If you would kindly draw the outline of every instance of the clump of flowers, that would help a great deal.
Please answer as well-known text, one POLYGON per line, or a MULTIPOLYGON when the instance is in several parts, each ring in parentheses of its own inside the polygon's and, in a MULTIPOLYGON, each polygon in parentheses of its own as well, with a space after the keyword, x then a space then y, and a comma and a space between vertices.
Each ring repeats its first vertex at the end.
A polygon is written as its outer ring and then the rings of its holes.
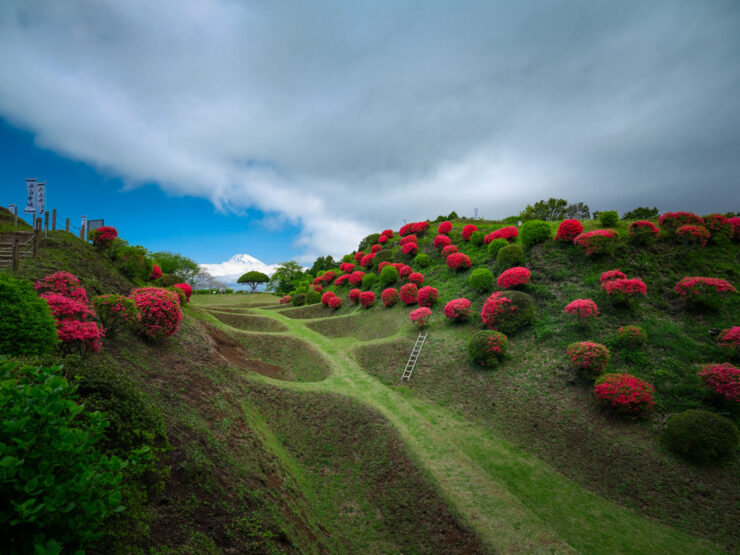
POLYGON ((640 327, 633 325, 627 325, 619 328, 617 331, 617 340, 620 345, 630 348, 637 348, 645 344, 647 337, 645 331, 640 327))
POLYGON ((381 294, 381 299, 383 303, 384 307, 388 308, 394 306, 398 302, 399 298, 399 294, 397 289, 393 288, 386 288, 381 294))
POLYGON ((333 286, 338 287, 345 285, 349 282, 350 274, 343 274, 335 279, 333 286))
POLYGON ((162 272, 158 265, 154 264, 152 268, 152 271, 149 277, 149 280, 152 281, 156 280, 162 277, 162 272))
POLYGON ((421 307, 411 311, 409 315, 410 320, 416 327, 421 328, 425 327, 428 323, 432 315, 432 311, 427 307, 421 307))
POLYGON ((570 344, 567 349, 567 354, 572 367, 583 376, 593 378, 601 374, 605 371, 609 358, 609 351, 607 347, 601 344, 588 341, 570 344))
POLYGON ((407 235, 413 232, 413 224, 409 223, 410 224, 406 224, 400 228, 399 233, 399 234, 402 238, 407 235))
POLYGON ((433 242, 434 247, 440 250, 447 246, 451 244, 451 240, 448 236, 443 234, 438 234, 435 238, 433 242))
POLYGON ((659 230, 652 222, 645 220, 640 220, 631 223, 628 229, 628 240, 631 244, 638 245, 650 245, 656 240, 659 234, 659 230))
POLYGON ((329 302, 331 298, 336 296, 335 293, 331 292, 332 291, 327 291, 322 294, 321 301, 322 305, 327 306, 329 305, 329 302))
POLYGON ((402 266, 398 269, 399 275, 400 277, 404 278, 408 278, 413 272, 411 266, 407 265, 400 265, 402 266))
POLYGON ((340 270, 346 274, 350 274, 354 271, 355 265, 351 263, 347 262, 344 262, 339 265, 340 270))
POLYGON ((602 289, 608 296, 612 303, 621 304, 627 304, 640 296, 647 296, 647 286, 640 278, 625 279, 619 278, 617 279, 612 279, 602 283, 602 289))
POLYGON ((574 240, 574 244, 585 249, 587 255, 600 254, 606 253, 611 251, 616 243, 618 238, 617 232, 612 229, 600 229, 579 234, 574 240))
POLYGON ((683 226, 688 225, 704 226, 705 224, 704 220, 697 215, 689 212, 668 212, 661 215, 658 220, 658 223, 660 227, 668 237, 674 237, 678 229, 683 226))
POLYGON ((430 222, 426 221, 422 221, 424 222, 416 222, 412 224, 412 228, 414 233, 419 235, 423 234, 428 230, 430 226, 430 222))
POLYGON ((447 258, 450 255, 458 252, 458 247, 454 245, 448 245, 443 248, 441 252, 443 257, 447 258))
POLYGON ((740 241, 740 217, 734 217, 727 220, 732 229, 732 233, 731 237, 736 241, 740 241))
POLYGON ((291 295, 286 295, 279 299, 279 304, 286 304, 290 303, 292 299, 291 295))
POLYGON ((740 326, 735 326, 721 331, 717 338, 717 345, 734 352, 735 355, 740 354, 740 326))
POLYGON ((326 283, 330 283, 334 280, 336 276, 336 272, 332 271, 334 270, 329 270, 324 273, 321 277, 322 277, 322 281, 326 283))
POLYGON ((436 288, 429 286, 419 288, 417 296, 417 303, 421 306, 431 307, 437 302, 438 298, 438 292, 436 288))
POLYGON ((511 243, 518 235, 518 229, 514 226, 509 226, 491 232, 487 234, 484 238, 484 243, 487 244, 496 239, 504 239, 511 243))
POLYGON ((387 229, 383 231, 382 230, 381 236, 386 238, 391 239, 394 237, 394 233, 391 229, 387 229))
POLYGON ((732 238, 733 232, 733 228, 728 218, 721 214, 711 214, 703 218, 705 222, 705 226, 711 237, 711 241, 716 243, 727 241, 732 238))
POLYGON ((619 279, 625 279, 627 278, 626 274, 625 274, 618 269, 610 270, 602 273, 600 277, 600 282, 602 286, 607 282, 612 280, 619 279))
POLYGON ((406 244, 411 242, 416 243, 418 242, 417 236, 413 234, 409 235, 407 235, 403 237, 400 241, 400 245, 402 246, 406 244))
POLYGON ((452 229, 452 224, 448 221, 443 221, 438 227, 438 233, 441 234, 445 235, 449 234, 452 229))
POLYGON ((183 282, 184 283, 178 283, 173 285, 173 287, 175 287, 183 291, 184 294, 186 298, 186 302, 190 302, 189 301, 192 295, 193 291, 192 287, 188 284, 183 282))
POLYGON ((67 272, 59 271, 45 277, 34 283, 34 289, 40 293, 57 293, 66 297, 86 303, 88 302, 86 291, 81 286, 79 279, 75 276, 67 272))
POLYGON ((583 225, 578 219, 566 219, 559 225, 555 240, 565 242, 572 243, 577 236, 583 232, 583 225))
POLYGON ((353 285, 359 285, 361 284, 365 274, 365 272, 361 271, 355 271, 350 274, 348 281, 353 285))
POLYGON ((382 245, 378 244, 371 246, 371 254, 375 254, 381 250, 383 249, 382 245))
POLYGON ((465 298, 459 298, 450 301, 445 305, 444 310, 445 316, 451 320, 456 321, 467 321, 471 315, 471 304, 469 300, 465 298))
POLYGON ((400 288, 400 297, 402 302, 407 305, 412 305, 417 303, 418 289, 416 284, 412 283, 407 283, 400 288))
POLYGON ((629 374, 623 374, 605 374, 598 379, 594 387, 594 393, 597 399, 603 404, 635 419, 651 410, 654 404, 654 387, 647 382, 629 374))
POLYGON ((112 337, 121 329, 135 327, 139 319, 139 315, 138 310, 132 300, 122 295, 116 294, 108 294, 94 297, 92 301, 92 305, 94 309, 107 337, 112 337))
POLYGON ((365 257, 365 253, 362 251, 358 251, 354 256, 355 260, 357 264, 360 264, 362 259, 365 257))
POLYGON ((463 227, 462 233, 462 237, 464 241, 470 241, 472 234, 478 230, 477 226, 476 226, 472 224, 468 224, 463 227))
POLYGON ((384 235, 380 235, 380 236, 378 239, 378 244, 383 245, 385 245, 389 240, 389 238, 388 237, 384 235))
POLYGON ((67 297, 58 293, 43 293, 39 296, 44 299, 48 304, 52 315, 57 322, 67 319, 82 321, 91 321, 95 316, 95 312, 91 309, 87 303, 67 297))
POLYGON ((710 234, 705 227, 693 225, 685 225, 676 230, 676 235, 684 245, 692 247, 705 247, 710 237, 710 234))
POLYGON ((360 293, 359 298, 360 303, 363 307, 367 309, 373 306, 375 302, 375 294, 371 291, 364 291, 360 293))
POLYGON ((76 347, 82 352, 89 350, 95 352, 100 351, 102 344, 102 338, 105 334, 96 322, 85 322, 77 320, 66 319, 57 322, 57 332, 60 339, 63 343, 69 347, 76 347))
POLYGON ((702 308, 706 308, 716 310, 720 307, 722 296, 736 292, 735 288, 727 281, 719 278, 699 277, 687 277, 681 279, 674 288, 675 292, 689 304, 702 308))
POLYGON ((156 287, 146 287, 134 290, 130 296, 140 314, 138 333, 151 340, 159 340, 174 334, 182 318, 179 299, 175 293, 156 287))
POLYGON ((495 367, 504 359, 508 348, 508 338, 502 332, 485 330, 474 333, 469 340, 467 346, 467 352, 469 360, 474 364, 485 367, 495 367))
POLYGON ((706 385, 716 394, 731 402, 740 403, 740 369, 729 363, 722 363, 720 364, 709 364, 703 365, 701 370, 698 374, 706 385))
POLYGON ((446 259, 446 263, 448 267, 453 270, 461 270, 469 268, 472 264, 471 259, 466 254, 457 252, 449 255, 446 259))
POLYGON ((328 303, 327 303, 329 308, 336 310, 340 308, 342 306, 343 302, 341 298, 335 295, 329 299, 328 303))
POLYGON ((313 285, 309 286, 309 290, 312 290, 316 292, 321 293, 323 290, 323 286, 320 284, 311 284, 313 285))
POLYGON ((88 236, 93 242, 96 247, 103 249, 110 247, 118 237, 118 233, 115 228, 108 226, 101 226, 89 232, 88 236))
POLYGON ((568 304, 565 308, 565 312, 583 325, 587 324, 596 317, 599 313, 596 303, 591 299, 576 299, 568 304))
POLYGON ((363 257, 360 262, 360 265, 367 268, 371 266, 373 262, 372 262, 376 254, 371 252, 371 253, 363 257))
POLYGON ((359 303, 360 295, 362 292, 359 288, 354 288, 349 291, 349 298, 354 304, 358 304, 359 303))
POLYGON ((488 297, 483 306, 481 313, 482 322, 489 328, 495 330, 507 315, 516 311, 516 307, 509 298, 505 297, 501 292, 495 292, 488 297))
POLYGON ((408 277, 409 282, 416 285, 417 286, 421 286, 424 282, 424 276, 420 273, 416 272, 412 272, 408 277))
POLYGON ((406 255, 411 256, 415 255, 418 251, 418 247, 416 243, 412 242, 408 242, 402 246, 401 249, 403 254, 406 255))
POLYGON ((531 275, 530 271, 524 267, 514 267, 505 271, 498 277, 497 282, 498 286, 505 289, 509 289, 519 287, 525 285, 529 282, 531 275))

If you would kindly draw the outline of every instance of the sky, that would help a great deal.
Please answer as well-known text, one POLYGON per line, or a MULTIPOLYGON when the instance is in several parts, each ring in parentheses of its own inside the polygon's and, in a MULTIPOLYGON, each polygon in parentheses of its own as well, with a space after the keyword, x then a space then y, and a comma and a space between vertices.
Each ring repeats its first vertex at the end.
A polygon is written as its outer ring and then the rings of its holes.
POLYGON ((639 206, 704 213, 740 210, 740 9, 738 1, 624 1, 296 2, 154 0, 104 1, 2 0, 0 16, 0 203, 23 202, 25 177, 46 179, 50 204, 77 223, 81 215, 106 218, 129 241, 152 249, 178 251, 203 263, 221 263, 236 253, 247 253, 269 264, 292 259, 309 264, 317 255, 350 253, 366 234, 451 212, 497 219, 516 214, 527 204, 554 196, 587 203, 593 210, 626 210, 639 206))

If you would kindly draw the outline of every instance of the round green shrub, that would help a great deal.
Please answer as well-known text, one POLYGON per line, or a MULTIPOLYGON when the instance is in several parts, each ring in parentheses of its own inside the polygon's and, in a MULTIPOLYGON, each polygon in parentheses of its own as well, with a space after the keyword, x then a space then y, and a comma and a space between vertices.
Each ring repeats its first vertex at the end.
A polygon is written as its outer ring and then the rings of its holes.
POLYGON ((354 264, 355 263, 355 259, 353 254, 345 254, 342 259, 342 263, 350 263, 354 264))
POLYGON ((505 334, 497 331, 483 330, 475 333, 471 336, 467 344, 467 352, 469 360, 476 365, 484 367, 495 367, 505 358, 508 347, 508 340, 505 334))
POLYGON ((315 304, 320 302, 321 300, 322 293, 311 289, 306 293, 305 300, 306 304, 315 304))
POLYGON ((379 277, 380 285, 384 288, 394 283, 398 280, 399 276, 398 271, 395 267, 391 266, 387 266, 383 268, 380 274, 380 279, 379 277))
POLYGON ((484 242, 485 234, 481 231, 476 231, 472 233, 470 237, 470 241, 473 245, 478 246, 482 245, 484 242))
POLYGON ((671 450, 682 456, 700 463, 715 462, 730 456, 735 451, 740 439, 740 433, 731 420, 712 412, 692 409, 673 416, 668 420, 662 436, 665 443, 671 450))
POLYGON ((124 246, 114 250, 114 254, 116 262, 119 268, 124 275, 132 279, 138 279, 146 281, 151 274, 153 266, 153 262, 148 256, 148 252, 143 246, 124 246))
POLYGON ((503 296, 511 300, 512 306, 516 308, 504 318, 498 326, 498 330, 508 335, 512 334, 524 327, 533 323, 536 315, 535 302, 533 297, 526 293, 520 291, 510 290, 501 292, 503 296))
POLYGON ((619 214, 615 211, 606 211, 600 212, 598 218, 600 227, 609 228, 615 227, 619 220, 619 214))
POLYGON ((497 264, 500 268, 505 269, 522 265, 524 261, 524 254, 521 246, 515 244, 513 245, 508 245, 501 248, 498 252, 496 258, 497 264))
POLYGON ((473 289, 480 293, 486 293, 492 291, 494 280, 494 275, 488 268, 478 268, 472 272, 469 278, 469 283, 473 289))
POLYGON ((380 233, 373 233, 364 238, 360 243, 358 247, 358 251, 363 251, 368 252, 371 247, 377 243, 380 237, 380 233))
POLYGON ((156 280, 155 279, 155 284, 159 287, 163 288, 167 288, 183 282, 182 278, 179 277, 173 274, 164 274, 156 280))
POLYGON ((632 325, 627 325, 617 329, 617 341, 621 346, 634 349, 640 347, 645 344, 647 340, 647 336, 645 332, 641 327, 632 325))
POLYGON ((501 238, 492 240, 487 247, 489 255, 493 258, 496 258, 499 251, 503 248, 509 245, 508 240, 501 238))
POLYGON ((550 238, 552 234, 551 226, 546 222, 539 220, 529 220, 523 224, 520 231, 521 241, 524 247, 528 248, 536 244, 544 241, 550 238))
POLYGON ((293 306, 301 306, 306 304, 306 293, 300 293, 296 292, 291 298, 291 302, 293 306))
POLYGON ((431 263, 430 256, 424 253, 419 253, 421 254, 417 254, 413 260, 413 264, 421 268, 428 267, 431 263))
POLYGON ((0 271, 0 354, 15 355, 27 355, 42 354, 48 352, 56 346, 58 339, 54 321, 47 302, 40 298, 28 281, 11 278, 6 274, 0 271))
POLYGON ((363 289, 368 290, 372 288, 379 280, 378 275, 374 273, 368 273, 363 276, 362 283, 363 289))
POLYGON ((388 249, 383 249, 378 251, 373 258, 373 267, 378 268, 381 262, 392 262, 394 259, 392 250, 388 249))

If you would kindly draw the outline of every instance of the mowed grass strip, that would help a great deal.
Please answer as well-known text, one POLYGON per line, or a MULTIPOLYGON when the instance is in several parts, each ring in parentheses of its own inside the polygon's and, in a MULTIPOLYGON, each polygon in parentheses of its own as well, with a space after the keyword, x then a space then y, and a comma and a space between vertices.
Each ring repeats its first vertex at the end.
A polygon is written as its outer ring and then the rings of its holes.
POLYGON ((343 317, 312 320, 306 324, 309 328, 329 338, 344 337, 352 337, 361 341, 380 339, 395 335, 401 329, 398 315, 387 310, 373 310, 366 313, 360 312, 343 317))
POLYGON ((216 318, 222 322, 234 328, 246 331, 269 332, 284 332, 289 330, 286 326, 270 318, 246 314, 241 314, 230 312, 225 312, 209 308, 209 312, 216 318))

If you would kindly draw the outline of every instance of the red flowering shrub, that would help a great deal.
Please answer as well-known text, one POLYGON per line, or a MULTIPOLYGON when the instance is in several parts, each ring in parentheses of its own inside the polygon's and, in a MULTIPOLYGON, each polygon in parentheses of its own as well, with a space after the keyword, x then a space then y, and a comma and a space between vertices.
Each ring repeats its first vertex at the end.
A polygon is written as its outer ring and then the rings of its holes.
POLYGON ((469 300, 465 298, 459 298, 449 301, 444 308, 444 312, 446 317, 454 321, 465 321, 469 319, 471 315, 471 304, 469 300))
POLYGON ((416 272, 412 272, 408 277, 409 282, 418 286, 422 285, 424 281, 424 276, 420 273, 416 272))
POLYGON ((720 214, 711 214, 703 218, 705 222, 705 227, 711 236, 710 240, 714 243, 723 242, 730 240, 733 234, 733 227, 728 218, 720 214))
POLYGON ((79 279, 68 272, 58 271, 45 277, 41 280, 34 283, 34 289, 40 293, 57 293, 66 297, 86 303, 88 302, 86 291, 81 287, 79 279))
POLYGON ((651 410, 654 404, 654 389, 652 385, 630 374, 605 374, 598 379, 594 387, 594 393, 597 399, 605 405, 613 408, 620 412, 636 418, 651 410))
POLYGON ((413 226, 413 232, 416 234, 422 234, 426 232, 429 228, 431 224, 427 221, 422 221, 424 222, 417 222, 412 224, 413 226))
POLYGON ((488 234, 484 238, 484 243, 487 244, 496 239, 505 239, 511 243, 518 235, 518 229, 513 226, 509 226, 494 231, 488 234))
POLYGON ((685 225, 691 225, 704 226, 705 224, 704 220, 695 214, 688 212, 668 212, 661 215, 658 220, 658 224, 667 236, 671 237, 675 236, 676 231, 681 227, 685 225))
POLYGON ((619 328, 617 331, 617 340, 620 345, 630 348, 635 348, 639 347, 645 343, 647 339, 646 335, 643 329, 637 326, 631 325, 627 325, 619 328))
POLYGON ((323 291, 323 286, 320 284, 312 284, 309 288, 309 289, 314 291, 320 293, 323 291))
POLYGON ((698 246, 701 247, 705 247, 709 239, 710 235, 706 228, 702 226, 689 225, 685 225, 676 230, 676 237, 685 245, 694 247, 698 246))
POLYGON ((412 234, 413 235, 408 235, 404 237, 400 240, 400 245, 402 246, 410 242, 417 243, 418 241, 417 236, 412 234))
POLYGON ((451 244, 451 239, 446 235, 441 234, 436 236, 433 242, 434 247, 441 250, 443 248, 451 244))
POLYGON ((452 224, 448 221, 443 221, 438 227, 438 233, 441 234, 445 235, 449 234, 452 229, 452 224))
POLYGON ((554 240, 572 243, 575 238, 576 237, 583 232, 583 225, 578 219, 569 219, 563 221, 559 226, 555 239, 554 240))
POLYGON ((381 245, 383 245, 387 243, 389 239, 387 236, 383 235, 381 235, 378 239, 378 243, 381 245))
POLYGON ((349 282, 353 285, 359 285, 361 284, 365 274, 365 272, 359 271, 355 271, 350 274, 349 278, 349 282))
POLYGON ((627 279, 626 275, 618 269, 607 271, 602 273, 600 277, 600 282, 602 286, 607 282, 612 280, 619 279, 627 279))
POLYGON ((612 229, 600 229, 579 234, 574 240, 574 244, 586 249, 586 255, 607 253, 611 251, 616 243, 618 238, 617 232, 612 229))
POLYGON ((601 287, 603 291, 607 294, 611 302, 621 304, 628 303, 641 295, 646 297, 647 291, 646 285, 640 278, 626 279, 617 278, 609 280, 603 283, 601 287))
POLYGON ((400 288, 400 297, 402 302, 407 305, 412 305, 417 303, 418 287, 413 283, 407 283, 400 288))
POLYGON ((371 254, 374 254, 378 252, 383 249, 382 245, 376 244, 371 247, 371 254))
POLYGON ((373 306, 375 301, 375 294, 371 291, 364 291, 360 293, 359 298, 360 304, 365 308, 369 308, 373 306))
POLYGON ((421 307, 411 311, 409 315, 409 319, 413 322, 416 327, 421 328, 425 327, 432 315, 432 311, 427 307, 421 307))
POLYGON ((529 270, 524 267, 514 267, 505 271, 498 277, 497 282, 498 286, 502 288, 509 289, 524 285, 528 283, 531 275, 529 270))
POLYGON ((107 337, 113 337, 119 329, 132 328, 138 323, 139 317, 138 310, 132 300, 122 295, 114 294, 93 297, 92 305, 97 315, 98 320, 102 323, 104 331, 107 337))
POLYGON ((387 237, 388 239, 392 239, 394 236, 394 232, 390 229, 385 229, 381 234, 381 236, 387 237))
POLYGON ((344 274, 338 277, 337 277, 333 284, 335 287, 339 287, 344 285, 348 283, 350 278, 350 274, 344 274))
POLYGON ((322 277, 320 276, 316 276, 312 281, 312 285, 316 286, 317 285, 323 281, 322 277))
POLYGON ((321 277, 323 282, 327 283, 331 283, 335 278, 337 273, 332 270, 329 270, 324 273, 321 277))
POLYGON ((404 265, 400 265, 402 266, 398 269, 399 275, 399 276, 404 278, 408 278, 413 271, 411 267, 412 266, 404 265))
POLYGON ((412 256, 416 254, 418 250, 418 247, 416 243, 412 242, 408 242, 402 246, 402 254, 412 256))
POLYGON ((359 297, 362 291, 358 288, 354 288, 350 290, 349 294, 349 298, 354 304, 358 304, 359 302, 359 297))
POLYGON ((463 227, 462 234, 462 238, 466 241, 470 241, 472 234, 478 230, 477 226, 476 226, 472 224, 468 224, 463 227))
POLYGON ((159 269, 158 265, 154 264, 152 268, 152 271, 149 277, 149 280, 152 281, 156 280, 162 277, 162 273, 160 267, 159 269))
POLYGON ((467 352, 469 360, 475 364, 485 367, 494 367, 498 365, 500 361, 504 359, 508 348, 508 338, 502 332, 484 330, 474 333, 469 340, 467 346, 467 352))
POLYGON ((378 272, 382 274, 382 270, 387 266, 393 266, 391 267, 395 266, 388 261, 381 261, 378 267, 378 272))
POLYGON ((340 308, 342 306, 343 302, 341 298, 337 296, 332 296, 329 300, 327 304, 329 308, 336 310, 340 308))
POLYGON ((507 313, 512 313, 516 311, 516 307, 509 298, 505 297, 502 292, 494 292, 484 303, 481 313, 481 317, 484 324, 491 329, 496 329, 507 315, 507 313))
POLYGON ((565 312, 571 316, 578 319, 584 325, 596 317, 599 313, 596 303, 590 299, 576 299, 568 304, 565 308, 565 312))
POLYGON ((732 402, 740 403, 740 369, 728 363, 723 363, 719 364, 709 364, 703 365, 699 375, 707 386, 715 393, 732 402))
POLYGON ((446 263, 448 267, 453 270, 463 270, 469 268, 472 264, 470 257, 463 253, 457 252, 449 255, 446 259, 446 263))
POLYGON ((575 370, 586 377, 594 378, 604 372, 609 358, 609 351, 605 345, 587 341, 570 344, 567 349, 567 353, 571 364, 575 370))
POLYGON ((65 319, 57 322, 57 333, 62 342, 70 348, 77 348, 81 353, 87 350, 95 352, 99 351, 102 346, 103 331, 96 322, 87 322, 71 319, 65 319))
POLYGON ((492 293, 485 302, 481 312, 481 317, 483 324, 492 329, 508 334, 514 333, 523 327, 530 324, 534 321, 536 311, 533 298, 529 295, 520 291, 505 291, 492 293))
POLYGON ((458 247, 454 245, 448 245, 443 248, 441 252, 443 257, 447 257, 450 255, 458 252, 458 247))
POLYGON ((381 298, 384 306, 388 308, 393 306, 397 303, 399 299, 399 295, 398 291, 394 288, 386 288, 381 294, 381 298))
POLYGON ((400 236, 403 237, 413 232, 413 224, 409 223, 410 224, 406 224, 400 228, 399 233, 400 236))
POLYGON ((735 217, 728 219, 728 222, 732 228, 732 238, 736 241, 740 241, 740 217, 735 217))
POLYGON ((354 256, 354 258, 357 264, 361 264, 360 263, 365 254, 363 251, 358 251, 354 256))
POLYGON ((102 226, 89 232, 88 236, 93 242, 96 247, 103 249, 110 247, 117 238, 119 234, 115 228, 108 226, 102 226))
POLYGON ((156 287, 146 287, 134 290, 130 296, 139 312, 140 316, 138 333, 149 339, 157 340, 170 336, 175 333, 182 318, 179 301, 175 293, 156 287))
POLYGON ((431 307, 437 302, 438 298, 438 293, 437 289, 430 286, 427 286, 419 288, 417 296, 417 303, 421 306, 431 307))
POLYGON ((285 295, 279 300, 279 304, 286 304, 290 303, 292 298, 291 295, 285 295))
POLYGON ((321 298, 321 302, 324 306, 328 306, 329 301, 331 298, 336 296, 335 293, 334 293, 330 291, 326 291, 328 292, 324 292, 321 298))
POLYGON ((717 336, 717 345, 721 347, 726 348, 732 351, 737 355, 740 354, 740 326, 735 326, 724 330, 717 336))
POLYGON ((719 278, 697 277, 684 277, 679 281, 675 287, 675 292, 683 298, 688 303, 699 308, 705 308, 713 310, 718 310, 721 305, 721 297, 728 294, 736 292, 735 288, 727 281, 719 278))
POLYGON ((360 262, 360 265, 367 268, 371 266, 372 265, 375 254, 376 253, 370 253, 362 258, 360 262))
POLYGON ((94 311, 90 309, 87 303, 73 299, 57 293, 43 293, 39 296, 44 299, 48 304, 52 315, 58 324, 61 320, 70 319, 84 321, 92 320, 95 316, 94 311))
POLYGON ((628 240, 631 244, 640 245, 648 245, 653 243, 658 236, 659 232, 658 229, 652 222, 645 220, 641 220, 631 223, 628 229, 628 240))
POLYGON ((185 283, 177 283, 172 286, 181 289, 185 295, 186 299, 186 302, 190 302, 189 301, 192 295, 193 291, 192 287, 189 284, 185 283))

